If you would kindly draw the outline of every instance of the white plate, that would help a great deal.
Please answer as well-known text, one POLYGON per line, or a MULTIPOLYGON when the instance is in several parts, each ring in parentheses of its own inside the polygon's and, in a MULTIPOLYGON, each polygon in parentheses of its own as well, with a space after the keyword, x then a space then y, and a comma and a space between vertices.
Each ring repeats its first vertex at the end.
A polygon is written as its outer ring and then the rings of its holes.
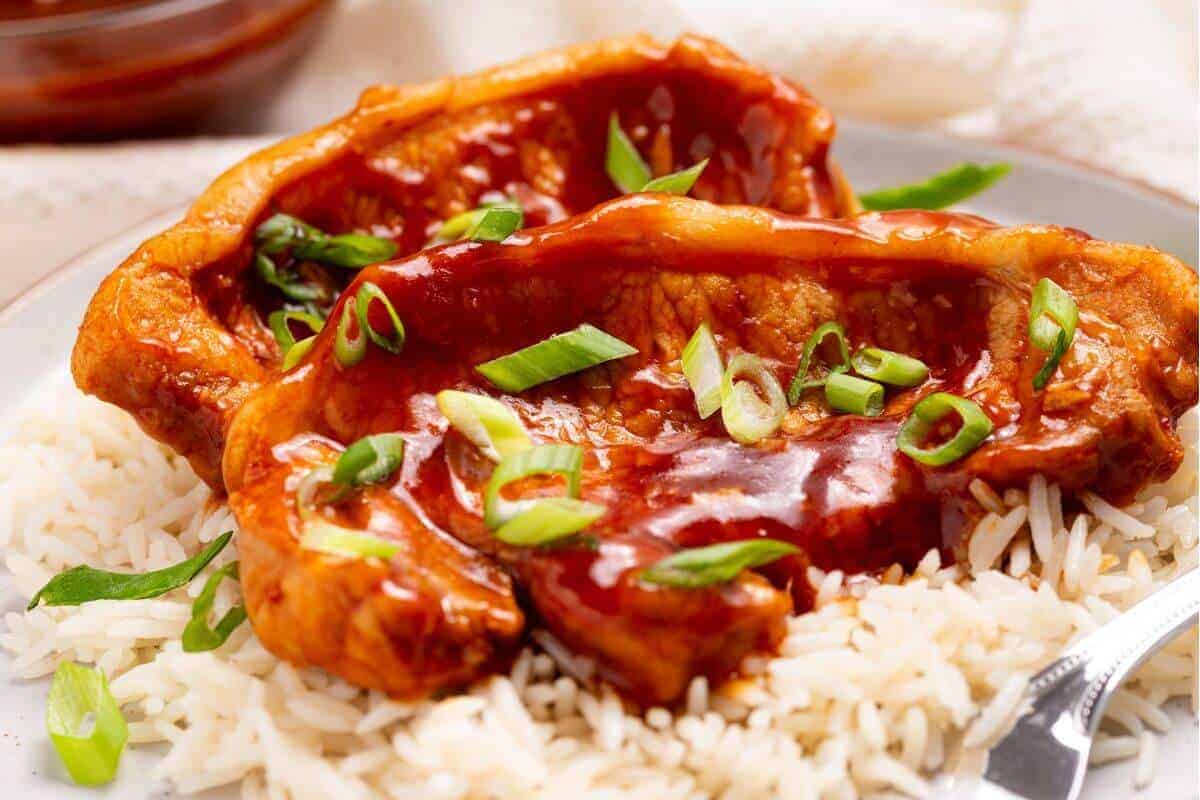
MULTIPOLYGON (((843 123, 835 151, 853 184, 861 190, 911 181, 963 160, 1013 162, 1012 175, 964 208, 1005 223, 1040 222, 1075 226, 1097 237, 1153 245, 1175 254, 1194 267, 1197 262, 1197 208, 1135 185, 1025 152, 843 123)), ((181 216, 174 210, 88 252, 43 281, 0 314, 0 352, 4 353, 6 379, 0 382, 0 415, 11 413, 32 386, 56 370, 64 370, 82 312, 100 280, 141 242, 181 216)), ((56 798, 171 798, 170 790, 148 779, 156 756, 144 747, 126 752, 119 781, 102 790, 83 790, 68 784, 47 739, 43 725, 45 681, 21 683, 0 676, 0 776, 4 781, 3 797, 49 800, 56 798)), ((1174 729, 1159 745, 1156 783, 1139 796, 1150 800, 1178 800, 1197 797, 1196 761, 1197 723, 1185 710, 1173 709, 1174 729)), ((1092 771, 1084 791, 1088 800, 1120 800, 1132 796, 1130 765, 1119 764, 1092 771)), ((23 603, 0 576, 0 611, 18 610, 23 603)), ((205 797, 236 797, 236 792, 213 792, 205 797)), ((7 656, 0 656, 0 670, 7 666, 7 656)))

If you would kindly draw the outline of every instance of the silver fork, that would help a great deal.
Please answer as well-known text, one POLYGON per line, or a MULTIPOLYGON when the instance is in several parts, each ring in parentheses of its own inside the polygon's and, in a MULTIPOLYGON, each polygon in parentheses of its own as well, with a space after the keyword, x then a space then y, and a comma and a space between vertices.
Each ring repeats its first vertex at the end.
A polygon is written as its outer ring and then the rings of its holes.
POLYGON ((935 797, 946 800, 1073 800, 1079 797, 1092 742, 1108 702, 1123 680, 1142 662, 1189 627, 1196 624, 1200 613, 1200 570, 1189 571, 1068 649, 1064 655, 1032 678, 1026 694, 1028 708, 1010 732, 988 752, 988 762, 982 777, 957 777, 941 786, 935 797))

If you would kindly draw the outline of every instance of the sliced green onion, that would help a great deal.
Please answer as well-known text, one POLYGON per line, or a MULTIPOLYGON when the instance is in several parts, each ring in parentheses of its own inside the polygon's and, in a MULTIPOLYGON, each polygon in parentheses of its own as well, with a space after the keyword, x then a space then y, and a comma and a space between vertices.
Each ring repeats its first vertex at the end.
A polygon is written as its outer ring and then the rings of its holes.
POLYGON ((263 252, 257 252, 255 256, 255 266, 257 274, 266 283, 277 288, 288 298, 301 302, 320 302, 328 299, 328 292, 326 288, 320 285, 307 283, 291 272, 278 270, 273 260, 263 252))
POLYGON ((1054 347, 1033 379, 1032 384, 1034 389, 1039 391, 1045 387, 1054 373, 1069 346, 1069 342, 1065 331, 1059 330, 1054 347))
POLYGON ((201 592, 193 603, 191 618, 182 635, 182 647, 185 652, 200 652, 213 650, 222 645, 233 631, 246 619, 246 611, 244 605, 239 604, 230 609, 218 622, 214 628, 210 626, 208 620, 220 582, 227 577, 238 579, 238 562, 234 561, 214 571, 207 580, 201 592))
POLYGON ((571 498, 545 498, 533 502, 526 510, 502 525, 495 531, 495 536, 503 542, 518 546, 538 546, 553 543, 573 535, 597 520, 605 513, 606 508, 602 505, 571 498))
POLYGON ((484 209, 476 222, 466 231, 466 237, 474 241, 488 241, 497 242, 502 241, 524 225, 524 219, 522 207, 512 200, 492 205, 484 209))
POLYGON ((306 523, 301 545, 305 549, 317 551, 333 555, 356 558, 377 558, 388 560, 402 549, 399 544, 370 534, 352 530, 323 521, 314 519, 306 523))
POLYGON ((1032 295, 1028 333, 1031 342, 1039 349, 1050 352, 1046 361, 1033 380, 1034 389, 1040 390, 1045 387, 1074 338, 1078 322, 1078 308, 1072 296, 1063 288, 1048 278, 1042 278, 1036 285, 1032 295))
POLYGON ((366 331, 362 325, 355 325, 358 333, 352 337, 350 332, 353 322, 357 323, 356 302, 356 297, 350 297, 345 302, 342 313, 337 325, 334 347, 335 358, 342 367, 351 367, 361 362, 365 356, 368 342, 366 331))
POLYGON ((721 400, 722 420, 727 430, 734 439, 743 444, 752 444, 774 433, 782 423, 787 409, 787 403, 780 383, 760 357, 743 353, 732 357, 723 375, 721 387, 721 400), (755 389, 756 385, 766 397, 766 403, 761 399, 755 389))
POLYGON ((312 348, 318 338, 314 335, 297 341, 288 349, 281 362, 281 371, 287 372, 294 368, 308 353, 312 348))
POLYGON ((863 347, 854 354, 852 361, 854 371, 860 375, 873 381, 898 386, 909 387, 918 385, 924 382, 929 374, 928 368, 921 360, 896 352, 874 347, 863 347))
POLYGON ((476 227, 483 215, 494 203, 484 203, 478 207, 458 214, 446 220, 436 232, 434 238, 438 241, 451 241, 461 238, 470 230, 476 227))
POLYGON ((883 211, 901 209, 941 209, 962 201, 987 189, 1011 171, 1011 165, 1004 163, 985 165, 962 163, 920 182, 859 195, 859 201, 866 210, 883 211))
POLYGON ((111 693, 104 673, 99 668, 90 668, 70 662, 63 662, 57 667, 47 700, 46 727, 54 747, 73 781, 78 785, 94 786, 107 783, 115 777, 122 752, 128 738, 128 727, 117 703, 111 693))
POLYGON ((383 349, 394 354, 400 353, 405 341, 405 328, 390 300, 377 284, 367 281, 360 286, 356 296, 356 310, 360 331, 365 331, 370 340, 383 349), (383 304, 392 326, 391 336, 386 336, 373 328, 369 320, 369 307, 372 300, 383 304))
POLYGON ((709 159, 706 158, 689 168, 655 178, 646 183, 642 188, 641 192, 659 192, 678 195, 686 195, 692 188, 707 165, 709 159))
POLYGON ((566 498, 577 498, 580 491, 583 456, 583 449, 574 445, 555 444, 537 446, 506 457, 495 468, 487 486, 485 494, 485 523, 490 528, 495 529, 527 511, 544 498, 512 501, 504 499, 501 493, 503 488, 510 483, 532 475, 562 475, 566 480, 566 498))
POLYGON ((1033 344, 1040 349, 1048 351, 1053 349, 1059 332, 1065 332, 1069 343, 1073 339, 1078 323, 1078 308, 1073 298, 1066 290, 1049 278, 1042 278, 1037 283, 1032 294, 1028 335, 1033 344))
POLYGON ((532 443, 518 415, 508 406, 496 399, 483 395, 445 389, 437 394, 436 399, 439 408, 454 428, 475 445, 489 458, 495 461, 533 447, 532 443))
POLYGON ((883 412, 884 402, 884 389, 881 384, 842 373, 833 373, 828 376, 825 387, 825 396, 830 407, 836 411, 871 417, 879 416, 883 412))
POLYGON ((563 376, 584 370, 605 362, 636 354, 638 349, 588 324, 584 324, 571 331, 555 335, 528 347, 477 366, 476 370, 497 387, 508 392, 518 392, 563 376))
POLYGON ((939 392, 924 397, 913 407, 910 415, 901 427, 897 439, 898 449, 918 462, 932 466, 942 466, 962 458, 977 448, 991 433, 993 425, 990 419, 977 404, 968 399, 944 392, 939 392), (926 449, 920 445, 941 421, 951 413, 957 413, 961 419, 961 426, 952 438, 939 446, 926 449))
POLYGON ((682 368, 685 376, 694 393, 696 406, 701 419, 706 419, 721 407, 721 384, 724 368, 715 338, 707 324, 701 324, 696 330, 682 352, 682 368))
POLYGON ((332 236, 292 216, 280 213, 263 222, 256 230, 255 236, 263 252, 274 255, 290 248, 293 258, 315 261, 345 268, 358 268, 386 260, 395 255, 398 246, 391 240, 363 234, 351 233, 332 236))
POLYGON ((234 534, 230 531, 223 534, 194 556, 173 566, 145 573, 119 573, 104 571, 81 565, 60 573, 47 582, 33 597, 26 608, 32 609, 42 602, 48 605, 78 605, 86 602, 105 599, 120 600, 153 598, 186 584, 200 572, 228 543, 234 534))
POLYGON ((352 443, 340 456, 334 466, 330 482, 344 486, 360 486, 377 483, 386 480, 402 464, 405 447, 405 439, 398 433, 385 433, 366 436, 352 443))
POLYGON ((658 562, 641 573, 640 579, 646 582, 684 588, 700 588, 733 580, 744 570, 769 563, 785 556, 798 552, 798 548, 786 542, 765 538, 758 538, 682 550, 658 562))
POLYGON ((319 333, 324 327, 324 320, 318 316, 309 312, 293 310, 277 310, 269 315, 268 324, 280 348, 281 354, 286 358, 288 352, 297 342, 290 326, 294 322, 307 326, 313 334, 319 333))
POLYGON ((620 125, 617 113, 613 111, 609 121, 605 163, 607 173, 619 190, 626 194, 641 191, 652 178, 650 169, 620 125))
POLYGON ((809 379, 810 364, 816 350, 827 337, 833 336, 837 344, 841 363, 831 366, 828 374, 844 373, 850 368, 850 359, 844 329, 842 325, 834 320, 821 325, 813 332, 805 343, 797 370, 788 388, 787 397, 789 405, 796 405, 805 391, 812 388, 820 387, 825 384, 826 377, 809 379))

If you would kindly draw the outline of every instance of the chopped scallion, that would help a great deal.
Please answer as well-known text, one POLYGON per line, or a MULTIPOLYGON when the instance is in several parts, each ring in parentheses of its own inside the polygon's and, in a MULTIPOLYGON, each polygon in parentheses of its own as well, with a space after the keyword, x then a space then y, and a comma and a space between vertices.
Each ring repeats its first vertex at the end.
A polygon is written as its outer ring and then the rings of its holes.
POLYGON ((721 402, 722 420, 727 430, 734 439, 743 444, 752 444, 774 433, 782 423, 787 409, 787 403, 780 383, 760 357, 743 353, 735 356, 731 359, 723 375, 721 387, 721 402), (766 400, 761 399, 755 387, 766 396, 766 400))
POLYGON ((858 200, 866 210, 881 211, 904 209, 942 209, 964 200, 987 189, 1011 171, 1011 165, 1004 163, 985 165, 962 163, 920 182, 892 188, 882 189, 860 195, 858 200))
POLYGON ((281 363, 281 371, 287 372, 294 368, 308 353, 312 348, 318 338, 314 335, 297 341, 288 349, 281 363))
POLYGON ((818 327, 809 337, 805 343, 797 370, 788 388, 787 397, 789 405, 796 405, 806 390, 823 386, 827 377, 809 378, 811 363, 816 350, 826 338, 832 336, 836 341, 840 363, 831 365, 827 374, 844 373, 850 368, 850 359, 843 325, 835 321, 829 321, 818 327))
POLYGON ((786 542, 765 538, 729 542, 703 547, 682 550, 660 561, 642 572, 639 579, 646 582, 684 588, 700 588, 733 580, 744 570, 763 565, 797 552, 798 548, 786 542))
POLYGON ((825 387, 825 396, 830 407, 836 411, 871 417, 880 416, 884 406, 884 389, 881 384, 842 373, 833 373, 828 376, 825 387))
POLYGON ((329 292, 324 286, 305 282, 293 273, 289 271, 280 271, 273 260, 261 251, 255 254, 255 268, 259 277, 266 283, 277 288, 287 298, 300 302, 323 302, 329 299, 329 292))
POLYGON ((378 285, 369 281, 364 281, 358 290, 355 300, 356 311, 360 332, 364 331, 371 341, 388 352, 395 354, 400 353, 405 341, 405 328, 390 300, 378 285), (390 335, 379 332, 370 324, 369 313, 371 301, 377 302, 383 306, 388 316, 392 329, 390 335))
POLYGON ((555 335, 528 347, 477 366, 476 370, 497 387, 508 392, 519 392, 566 375, 581 371, 605 362, 636 354, 638 349, 590 325, 584 324, 571 331, 555 335))
POLYGON ((689 168, 652 179, 642 187, 641 192, 658 192, 679 195, 686 195, 693 187, 710 160, 706 158, 689 168))
POLYGON ((852 361, 854 371, 865 378, 878 382, 896 386, 909 387, 919 385, 925 381, 929 373, 927 366, 921 360, 896 352, 874 347, 863 347, 854 354, 852 361))
POLYGON ((496 529, 532 508, 540 499, 531 499, 511 501, 502 497, 502 489, 509 484, 532 475, 562 475, 566 481, 566 498, 579 498, 583 458, 583 449, 574 445, 556 444, 537 446, 506 457, 500 461, 489 480, 485 494, 485 522, 489 528, 496 529))
POLYGON ((325 322, 318 316, 309 312, 293 310, 278 310, 268 315, 268 324, 279 347, 282 356, 286 359, 288 353, 297 341, 291 329, 291 323, 304 324, 313 334, 319 333, 323 328, 325 322))
POLYGON ((357 487, 382 482, 392 475, 402 462, 405 449, 405 439, 398 433, 383 433, 364 437, 349 445, 335 463, 331 477, 331 482, 338 485, 357 487))
POLYGON ((57 667, 47 700, 46 727, 55 749, 74 782, 79 785, 94 786, 107 783, 115 777, 122 752, 128 738, 128 726, 110 690, 104 673, 98 668, 90 668, 70 662, 63 662, 57 667))
POLYGON ((474 241, 485 241, 500 242, 507 238, 524 225, 523 208, 517 203, 511 200, 492 205, 484 209, 472 226, 466 232, 466 237, 474 241))
POLYGON ((613 111, 609 120, 605 167, 609 176, 620 191, 627 194, 640 191, 652 178, 650 169, 620 125, 617 113, 613 111))
POLYGON ((305 549, 321 552, 332 555, 355 558, 377 558, 388 560, 402 549, 398 543, 366 533, 352 530, 317 519, 312 519, 305 523, 305 531, 300 544, 305 549))
POLYGON ((445 389, 437 394, 436 399, 439 408, 454 428, 474 444, 490 459, 498 461, 505 457, 532 447, 529 436, 516 412, 500 401, 483 395, 445 389))
POLYGON ((724 369, 715 338, 707 324, 700 324, 682 352, 682 370, 694 394, 696 406, 701 419, 706 419, 721 407, 721 385, 724 369))
POLYGON ((75 605, 102 599, 120 600, 154 598, 186 584, 200 572, 228 543, 234 534, 230 530, 220 536, 194 556, 170 567, 143 573, 115 573, 81 565, 60 573, 47 582, 32 598, 26 609, 32 609, 42 602, 48 605, 75 605))
POLYGON ((1036 285, 1032 295, 1028 333, 1031 343, 1038 348, 1049 353, 1045 362, 1033 380, 1035 390, 1043 389, 1058 366, 1062 357, 1073 341, 1078 322, 1078 308, 1072 296, 1064 289, 1049 278, 1042 278, 1036 285))
POLYGON ((254 233, 263 253, 276 254, 289 249, 293 257, 302 260, 311 260, 330 265, 355 269, 386 260, 395 255, 398 246, 390 240, 363 234, 353 233, 330 235, 290 215, 279 213, 271 217, 259 225, 254 233))
POLYGON ((993 425, 990 419, 977 404, 966 398, 943 392, 938 392, 922 398, 912 409, 910 415, 901 427, 897 439, 898 449, 918 462, 931 466, 941 466, 957 461, 976 449, 991 433, 993 425), (954 436, 942 444, 929 448, 923 448, 922 443, 947 416, 956 413, 961 419, 961 424, 954 436))
POLYGON ((207 580, 201 592, 193 603, 191 618, 182 635, 182 647, 185 652, 200 652, 212 650, 222 645, 233 631, 246 619, 245 605, 237 604, 224 614, 214 627, 210 626, 208 620, 220 583, 227 577, 238 579, 238 562, 234 561, 214 571, 207 580))
POLYGON ((365 328, 357 323, 356 303, 356 297, 350 297, 344 303, 341 316, 338 321, 334 343, 334 354, 338 364, 344 367, 353 367, 362 361, 366 354, 368 340, 365 328), (355 334, 351 333, 351 328, 355 328, 355 334))
POLYGON ((503 542, 517 546, 540 546, 559 541, 580 531, 604 515, 606 508, 602 505, 571 498, 561 497, 534 500, 527 509, 503 524, 495 532, 495 536, 503 542))

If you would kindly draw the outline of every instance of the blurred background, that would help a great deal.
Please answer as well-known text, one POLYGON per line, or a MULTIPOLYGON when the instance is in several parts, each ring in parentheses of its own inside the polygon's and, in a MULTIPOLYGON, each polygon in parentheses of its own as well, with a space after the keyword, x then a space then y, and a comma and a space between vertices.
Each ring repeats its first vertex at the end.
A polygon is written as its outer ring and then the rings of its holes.
POLYGON ((764 0, 752 3, 684 0, 532 0, 435 2, 431 0, 0 0, 0 256, 6 256, 0 287, 0 304, 77 252, 163 210, 185 203, 222 169, 273 138, 326 121, 348 109, 369 84, 418 82, 503 62, 550 47, 643 30, 665 39, 687 30, 713 35, 745 57, 800 82, 841 117, 919 128, 1019 145, 1121 174, 1194 202, 1197 194, 1197 1, 1191 0, 764 0))

